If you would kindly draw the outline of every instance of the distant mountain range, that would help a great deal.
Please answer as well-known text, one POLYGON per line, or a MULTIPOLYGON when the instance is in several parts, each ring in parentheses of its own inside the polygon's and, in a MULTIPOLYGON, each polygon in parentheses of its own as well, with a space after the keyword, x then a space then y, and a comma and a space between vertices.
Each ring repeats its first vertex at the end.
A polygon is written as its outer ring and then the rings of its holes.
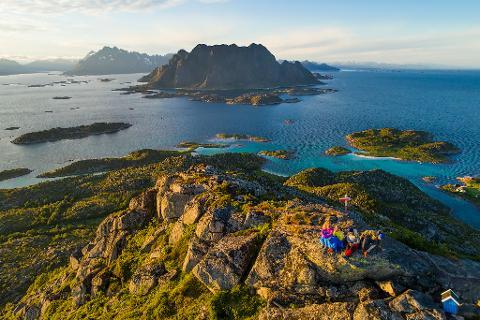
POLYGON ((292 62, 284 61, 280 64, 269 50, 260 44, 252 44, 247 47, 240 47, 234 44, 230 45, 218 45, 210 46, 199 43, 190 53, 181 49, 167 64, 157 68, 139 81, 148 82, 148 87, 155 88, 221 89, 238 89, 269 88, 282 86, 305 85, 319 83, 314 75, 299 62, 292 62))
POLYGON ((323 63, 319 63, 311 61, 305 60, 301 62, 304 67, 311 71, 324 71, 331 72, 340 71, 340 69, 336 67, 328 65, 329 64, 323 63))
POLYGON ((169 62, 168 61, 173 55, 171 54, 163 55, 149 55, 142 53, 128 51, 114 47, 104 47, 100 50, 95 52, 93 51, 88 54, 82 59, 70 70, 66 72, 66 74, 73 75, 92 75, 115 74, 140 73, 150 72, 155 68, 169 62))
POLYGON ((61 71, 63 72, 72 69, 75 64, 77 60, 62 59, 40 60, 35 61, 25 64, 21 64, 13 60, 5 59, 0 59, 0 75, 4 75, 21 74, 41 72, 56 71, 61 71))

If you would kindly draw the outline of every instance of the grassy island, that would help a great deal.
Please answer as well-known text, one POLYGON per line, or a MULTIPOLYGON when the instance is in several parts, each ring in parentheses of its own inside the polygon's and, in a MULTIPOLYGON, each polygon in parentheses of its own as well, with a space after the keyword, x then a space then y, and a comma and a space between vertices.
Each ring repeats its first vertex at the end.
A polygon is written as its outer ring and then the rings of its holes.
POLYGON ((270 151, 264 150, 259 152, 259 155, 263 155, 265 156, 272 157, 285 160, 288 160, 293 158, 295 154, 295 152, 287 150, 276 150, 270 151))
POLYGON ((329 156, 340 156, 345 155, 350 153, 352 152, 348 149, 340 146, 335 146, 330 148, 325 151, 325 154, 329 156))
POLYGON ((11 179, 22 176, 26 175, 32 172, 33 171, 27 168, 14 168, 16 169, 11 169, 0 171, 0 181, 8 180, 11 179))
POLYGON ((462 184, 448 184, 440 186, 441 190, 452 193, 479 206, 480 206, 480 177, 474 177, 467 176, 463 177, 456 178, 462 184))
POLYGON ((379 157, 394 157, 399 159, 434 163, 445 163, 450 161, 449 156, 460 152, 459 148, 448 142, 438 141, 434 141, 431 134, 425 131, 405 130, 400 130, 392 128, 383 128, 381 129, 370 129, 354 133, 347 135, 346 139, 351 146, 362 151, 363 155, 379 157))
POLYGON ((218 139, 225 139, 242 140, 246 140, 256 142, 270 142, 271 140, 267 138, 258 136, 255 136, 243 134, 234 134, 220 133, 216 135, 217 140, 218 139))
POLYGON ((108 123, 102 122, 100 123, 94 123, 90 125, 85 125, 74 127, 65 128, 59 127, 41 131, 28 133, 20 136, 13 140, 12 143, 17 144, 24 145, 48 142, 53 142, 66 139, 78 139, 94 135, 114 133, 129 128, 132 124, 124 123, 108 123))
POLYGON ((231 145, 226 144, 210 143, 201 143, 189 141, 183 141, 176 145, 177 148, 186 148, 190 150, 194 150, 201 147, 204 148, 227 148, 231 145))

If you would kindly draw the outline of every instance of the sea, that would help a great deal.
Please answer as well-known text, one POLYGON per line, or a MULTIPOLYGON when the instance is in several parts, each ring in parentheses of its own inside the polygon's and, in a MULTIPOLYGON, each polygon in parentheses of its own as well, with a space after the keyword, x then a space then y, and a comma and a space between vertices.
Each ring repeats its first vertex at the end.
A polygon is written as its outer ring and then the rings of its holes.
POLYGON ((458 198, 439 191, 436 184, 455 183, 458 176, 480 175, 480 71, 440 70, 350 70, 332 73, 334 79, 326 81, 324 87, 338 89, 337 93, 301 97, 302 102, 259 107, 190 101, 186 98, 145 99, 139 94, 126 95, 112 90, 136 84, 142 74, 68 77, 59 73, 0 76, 0 170, 25 167, 35 170, 29 175, 1 182, 0 189, 21 187, 45 181, 35 177, 41 173, 82 159, 123 156, 132 151, 145 148, 160 149, 175 149, 176 144, 182 141, 211 142, 217 133, 235 133, 262 136, 272 140, 268 143, 234 141, 228 149, 197 149, 199 154, 211 154, 221 152, 258 152, 262 150, 288 149, 297 152, 293 160, 269 158, 263 169, 267 172, 288 176, 310 167, 323 167, 334 171, 382 169, 408 179, 426 193, 447 205, 458 218, 475 227, 480 228, 480 208, 458 198), (334 145, 346 146, 345 135, 360 130, 384 127, 430 131, 437 140, 449 141, 461 148, 462 152, 453 158, 454 162, 449 164, 432 164, 402 161, 389 158, 369 158, 352 154, 339 157, 325 157, 324 151, 334 145), (117 133, 27 146, 15 145, 9 141, 24 133, 58 127, 71 127, 94 122, 128 122, 134 126, 117 133), (434 176, 438 179, 432 185, 423 181, 423 176, 434 176), (69 100, 55 100, 54 96, 71 96, 69 100), (3 130, 18 125, 18 130, 3 130))

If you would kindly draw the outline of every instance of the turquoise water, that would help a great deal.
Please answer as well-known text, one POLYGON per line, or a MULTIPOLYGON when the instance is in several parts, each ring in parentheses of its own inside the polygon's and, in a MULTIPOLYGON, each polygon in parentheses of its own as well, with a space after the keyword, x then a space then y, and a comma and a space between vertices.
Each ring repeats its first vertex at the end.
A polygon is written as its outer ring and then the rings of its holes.
MULTIPOLYGON (((73 160, 109 156, 119 156, 141 148, 172 148, 181 140, 210 141, 218 132, 241 133, 264 136, 273 139, 271 143, 238 142, 241 146, 231 147, 232 152, 257 152, 261 150, 282 148, 296 150, 297 158, 289 161, 270 159, 264 170, 287 176, 306 168, 319 166, 334 170, 360 170, 380 168, 409 179, 423 190, 451 207, 459 218, 480 228, 480 210, 469 203, 440 192, 432 185, 425 184, 420 178, 426 175, 438 176, 438 183, 453 182, 456 176, 480 174, 480 71, 440 71, 364 72, 337 72, 327 86, 340 90, 336 93, 321 96, 303 97, 301 103, 256 108, 249 106, 236 106, 195 102, 183 98, 163 99, 143 99, 138 95, 122 95, 112 89, 127 86, 124 81, 135 81, 140 75, 114 75, 115 80, 107 83, 101 82, 95 77, 76 77, 75 80, 89 80, 85 83, 29 89, 26 85, 65 80, 63 76, 42 74, 0 77, 0 127, 21 126, 20 131, 0 131, 0 170, 23 166, 36 170, 28 176, 0 183, 0 188, 9 188, 40 182, 35 176, 43 171, 62 166, 73 160), (432 165, 386 159, 371 159, 350 155, 334 158, 323 156, 324 150, 333 145, 345 145, 344 136, 351 132, 373 127, 387 126, 431 131, 437 139, 453 142, 463 150, 453 164, 432 165), (8 142, 21 133, 59 126, 69 126, 92 123, 96 121, 125 121, 134 124, 130 129, 115 134, 30 146, 17 146, 8 142), (71 100, 51 100, 56 95, 72 96, 71 100), (284 119, 296 120, 292 125, 284 125, 284 119), (13 85, 1 85, 7 83, 20 83, 13 85), (54 113, 44 113, 49 109, 54 113)), ((220 150, 199 150, 199 153, 212 153, 220 150)))

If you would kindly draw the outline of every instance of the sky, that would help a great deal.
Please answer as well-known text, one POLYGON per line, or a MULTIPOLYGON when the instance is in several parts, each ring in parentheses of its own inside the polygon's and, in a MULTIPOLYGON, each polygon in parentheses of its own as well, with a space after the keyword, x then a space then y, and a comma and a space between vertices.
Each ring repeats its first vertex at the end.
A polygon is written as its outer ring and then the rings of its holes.
POLYGON ((278 59, 299 60, 305 59, 322 62, 376 62, 380 63, 437 65, 467 68, 480 68, 480 1, 476 0, 325 0, 163 0, 0 0, 0 57, 23 61, 47 58, 81 58, 92 50, 98 50, 105 45, 152 54, 162 54, 175 52, 182 48, 190 51, 197 43, 247 45, 253 42, 265 45, 278 59))

